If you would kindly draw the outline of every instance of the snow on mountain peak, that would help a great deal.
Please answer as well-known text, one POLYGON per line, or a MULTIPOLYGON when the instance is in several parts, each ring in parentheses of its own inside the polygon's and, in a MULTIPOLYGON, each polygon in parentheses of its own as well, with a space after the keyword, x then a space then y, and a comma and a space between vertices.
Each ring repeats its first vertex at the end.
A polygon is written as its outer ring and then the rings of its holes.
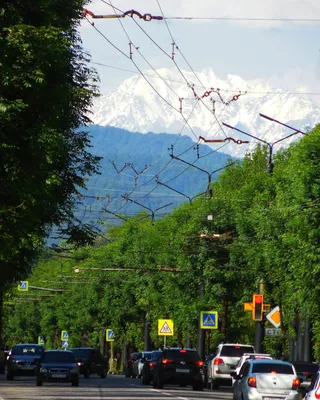
MULTIPOLYGON (((248 145, 236 145, 230 141, 222 150, 235 156, 241 156, 247 151, 255 147, 257 142, 240 133, 222 126, 222 121, 271 143, 293 132, 289 129, 260 117, 259 112, 267 115, 300 130, 313 127, 319 122, 320 109, 316 104, 309 100, 280 88, 274 88, 268 81, 261 79, 246 81, 237 75, 229 74, 224 81, 219 79, 211 68, 207 68, 195 74, 193 72, 162 68, 156 71, 144 71, 144 76, 137 75, 125 80, 112 94, 98 98, 93 107, 93 120, 95 124, 113 126, 134 132, 173 133, 188 135, 196 142, 201 135, 207 139, 224 139, 229 136, 235 139, 250 140, 248 145)), ((298 134, 283 142, 284 146, 298 138, 298 134)))

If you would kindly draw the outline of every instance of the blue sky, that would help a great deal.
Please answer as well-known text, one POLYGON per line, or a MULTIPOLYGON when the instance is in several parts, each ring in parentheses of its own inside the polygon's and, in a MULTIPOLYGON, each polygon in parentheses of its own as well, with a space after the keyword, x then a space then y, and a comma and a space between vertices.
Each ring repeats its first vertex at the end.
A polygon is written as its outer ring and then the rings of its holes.
MULTIPOLYGON (((208 17, 249 18, 245 21, 226 21, 211 19, 180 20, 172 19, 167 20, 170 29, 175 41, 190 64, 197 71, 210 66, 222 80, 227 74, 238 75, 247 80, 264 78, 273 82, 275 86, 293 91, 320 93, 320 4, 319 0, 298 1, 288 0, 267 0, 263 2, 250 0, 219 1, 213 0, 112 0, 113 6, 125 11, 134 9, 143 14, 161 15, 159 3, 166 17, 208 17), (317 22, 288 22, 271 20, 271 19, 319 19, 317 22), (265 21, 253 21, 252 18, 269 19, 265 21)), ((84 20, 80 29, 84 47, 92 54, 92 61, 109 65, 110 67, 95 66, 100 74, 101 82, 101 92, 105 94, 111 91, 124 80, 133 75, 133 72, 120 71, 115 68, 136 70, 131 60, 116 50, 101 37, 88 22, 84 20)), ((133 43, 155 68, 173 67, 172 60, 155 47, 129 16, 120 20, 133 43)), ((95 26, 116 46, 128 56, 129 52, 128 39, 118 19, 95 19, 95 26)), ((141 27, 167 52, 171 54, 171 38, 164 21, 147 22, 135 18, 141 27)), ((95 0, 86 7, 96 14, 114 14, 114 10, 100 0, 95 0)), ((141 69, 150 68, 136 52, 134 59, 141 69)), ((178 53, 175 58, 181 69, 190 69, 178 53)), ((320 95, 313 94, 311 98, 320 104, 320 95)))

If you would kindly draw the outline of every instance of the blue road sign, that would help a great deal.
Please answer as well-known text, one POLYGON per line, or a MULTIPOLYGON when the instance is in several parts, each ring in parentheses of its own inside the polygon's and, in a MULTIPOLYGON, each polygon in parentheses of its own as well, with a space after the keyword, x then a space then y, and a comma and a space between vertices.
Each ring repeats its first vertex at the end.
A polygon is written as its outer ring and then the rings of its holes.
POLYGON ((62 348, 67 349, 69 346, 68 340, 62 340, 62 348))
POLYGON ((201 329, 217 329, 218 327, 218 312, 214 311, 201 311, 200 316, 200 325, 201 329))
POLYGON ((61 334, 61 340, 68 340, 69 338, 69 336, 68 331, 62 331, 61 334))
POLYGON ((115 333, 112 331, 114 330, 108 329, 106 331, 106 341, 110 342, 114 341, 115 337, 115 333))
POLYGON ((28 291, 28 281, 20 281, 18 285, 18 290, 21 291, 28 291))

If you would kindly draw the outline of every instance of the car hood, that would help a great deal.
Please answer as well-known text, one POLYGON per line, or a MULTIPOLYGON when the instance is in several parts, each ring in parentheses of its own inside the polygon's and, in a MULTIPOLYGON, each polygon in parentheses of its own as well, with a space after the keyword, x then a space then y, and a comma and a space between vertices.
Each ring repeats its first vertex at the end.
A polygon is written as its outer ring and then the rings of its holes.
POLYGON ((75 363, 55 363, 49 362, 51 363, 41 363, 40 367, 49 369, 51 368, 68 369, 75 368, 79 366, 75 363))
POLYGON ((20 361, 31 362, 35 360, 40 359, 41 355, 11 355, 10 358, 12 360, 20 361))

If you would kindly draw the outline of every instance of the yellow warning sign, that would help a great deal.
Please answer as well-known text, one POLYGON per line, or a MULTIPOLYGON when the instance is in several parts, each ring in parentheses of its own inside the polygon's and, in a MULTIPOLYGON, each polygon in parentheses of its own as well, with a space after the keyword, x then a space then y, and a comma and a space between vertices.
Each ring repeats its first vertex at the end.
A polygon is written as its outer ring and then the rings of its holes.
POLYGON ((158 322, 158 335, 163 336, 173 336, 174 332, 174 327, 173 320, 165 319, 159 319, 158 322))

